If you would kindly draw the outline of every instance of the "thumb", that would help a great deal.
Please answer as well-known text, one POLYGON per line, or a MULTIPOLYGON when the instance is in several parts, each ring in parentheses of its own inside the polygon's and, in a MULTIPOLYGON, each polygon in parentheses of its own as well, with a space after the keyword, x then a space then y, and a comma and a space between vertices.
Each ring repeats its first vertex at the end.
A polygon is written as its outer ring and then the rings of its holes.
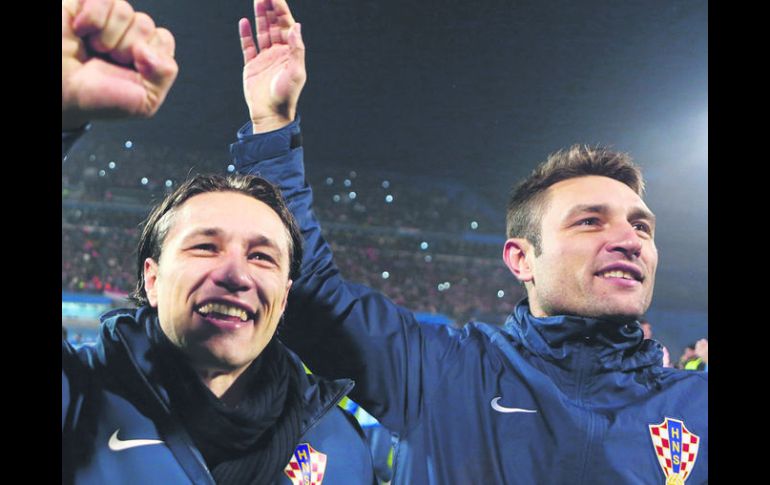
POLYGON ((300 59, 304 59, 305 50, 305 46, 302 38, 301 31, 301 23, 295 23, 290 29, 288 37, 288 42, 291 49, 292 56, 300 59))

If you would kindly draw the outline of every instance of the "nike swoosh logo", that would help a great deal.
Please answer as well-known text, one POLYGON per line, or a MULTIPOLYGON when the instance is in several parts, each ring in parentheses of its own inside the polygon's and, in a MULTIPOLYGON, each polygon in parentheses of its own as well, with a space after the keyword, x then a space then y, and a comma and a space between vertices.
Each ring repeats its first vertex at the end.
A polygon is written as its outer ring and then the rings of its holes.
POLYGON ((118 439, 118 433, 121 429, 117 429, 110 437, 108 444, 109 449, 113 451, 120 451, 136 447, 149 445, 162 444, 163 440, 145 439, 123 440, 118 439))
POLYGON ((491 407, 495 410, 502 413, 537 413, 537 411, 533 410, 518 408, 507 407, 499 405, 498 402, 502 397, 496 397, 491 400, 491 407))

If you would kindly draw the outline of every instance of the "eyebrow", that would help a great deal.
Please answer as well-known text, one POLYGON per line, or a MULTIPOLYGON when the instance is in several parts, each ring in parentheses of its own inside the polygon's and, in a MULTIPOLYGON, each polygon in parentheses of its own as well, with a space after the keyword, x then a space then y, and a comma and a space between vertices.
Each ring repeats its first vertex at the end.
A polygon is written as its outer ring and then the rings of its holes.
MULTIPOLYGON (((608 214, 610 210, 609 206, 604 204, 581 204, 571 208, 564 218, 564 220, 569 220, 578 215, 584 213, 592 213, 604 215, 608 214)), ((629 218, 634 220, 641 219, 647 220, 654 226, 657 217, 650 211, 641 207, 635 207, 629 215, 629 218)))
MULTIPOLYGON (((248 238, 249 245, 250 247, 257 246, 266 246, 276 251, 281 254, 280 246, 272 239, 262 234, 256 234, 248 238)), ((217 237, 222 235, 223 231, 218 228, 199 228, 186 235, 182 241, 185 242, 200 236, 217 237)))

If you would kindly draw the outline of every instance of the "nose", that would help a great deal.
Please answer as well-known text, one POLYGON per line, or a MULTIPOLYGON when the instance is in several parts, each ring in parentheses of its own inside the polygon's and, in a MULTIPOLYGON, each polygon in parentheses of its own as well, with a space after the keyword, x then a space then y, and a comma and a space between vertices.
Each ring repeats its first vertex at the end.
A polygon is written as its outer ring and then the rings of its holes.
POLYGON ((640 257, 642 248, 642 241, 634 228, 629 224, 613 234, 610 241, 607 245, 607 250, 613 252, 619 252, 629 259, 640 257))
POLYGON ((245 258, 236 254, 231 253, 229 254, 222 254, 220 264, 212 273, 212 277, 216 285, 226 289, 230 292, 240 292, 250 290, 254 285, 245 258))

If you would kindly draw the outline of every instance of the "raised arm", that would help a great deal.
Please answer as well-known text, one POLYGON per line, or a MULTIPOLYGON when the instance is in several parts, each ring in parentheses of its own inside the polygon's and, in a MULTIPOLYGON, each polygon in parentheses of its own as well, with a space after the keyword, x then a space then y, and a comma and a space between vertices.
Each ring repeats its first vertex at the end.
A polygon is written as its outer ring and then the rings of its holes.
POLYGON ((410 311, 399 307, 375 290, 344 281, 333 261, 331 250, 321 234, 321 228, 312 210, 312 192, 305 179, 299 120, 292 120, 299 94, 295 89, 304 83, 304 48, 300 33, 283 0, 258 0, 255 4, 259 53, 255 55, 253 41, 246 37, 248 24, 241 20, 240 30, 245 61, 244 88, 252 119, 238 133, 239 141, 230 147, 238 172, 258 174, 279 186, 302 230, 305 242, 305 254, 300 277, 293 284, 287 307, 285 324, 279 331, 280 338, 299 354, 314 372, 332 378, 351 377, 357 382, 350 396, 392 431, 402 432, 419 419, 422 406, 443 374, 442 363, 445 357, 459 348, 461 341, 450 329, 420 326, 410 311), (281 120, 271 125, 252 126, 264 118, 281 120), (261 65, 269 69, 269 75, 263 75, 261 65), (258 61, 264 53, 265 62, 258 61))

